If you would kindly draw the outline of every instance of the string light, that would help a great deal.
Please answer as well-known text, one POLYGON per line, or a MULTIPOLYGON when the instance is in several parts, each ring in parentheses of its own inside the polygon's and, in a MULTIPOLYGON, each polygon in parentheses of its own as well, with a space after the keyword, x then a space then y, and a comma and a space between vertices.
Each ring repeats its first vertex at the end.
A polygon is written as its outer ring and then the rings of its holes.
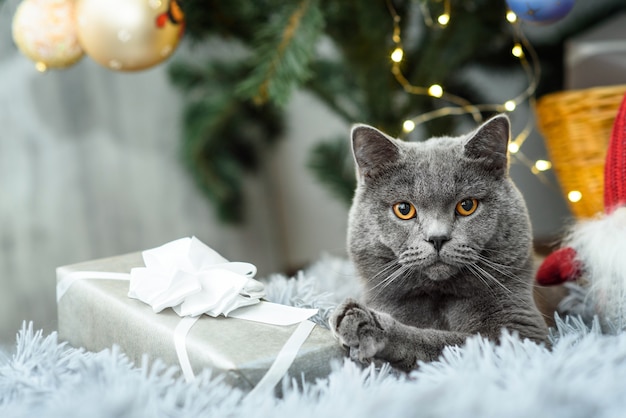
POLYGON ((550 169, 551 169, 552 165, 550 161, 544 160, 537 160, 534 165, 537 170, 540 171, 546 171, 550 169))
POLYGON ((531 171, 534 174, 538 174, 539 172, 543 172, 548 170, 552 168, 552 165, 550 161, 540 159, 536 161, 531 171))
POLYGON ((440 25, 444 27, 448 24, 450 19, 450 15, 446 13, 442 13, 437 19, 437 20, 440 25))
POLYGON ((400 47, 396 47, 392 53, 391 56, 391 60, 395 63, 399 63, 402 61, 404 53, 402 48, 400 47))
POLYGON ((403 124, 403 128, 404 132, 408 133, 413 131, 415 128, 415 123, 411 120, 405 120, 403 124))
POLYGON ((517 15, 513 12, 509 10, 506 14, 506 18, 509 23, 515 23, 517 20, 517 15))
POLYGON ((570 191, 567 196, 569 201, 574 203, 579 202, 582 198, 582 194, 580 191, 574 190, 572 191, 570 191))
POLYGON ((511 100, 507 101, 506 101, 503 106, 506 111, 511 112, 515 110, 516 106, 516 105, 515 101, 511 100))
POLYGON ((450 0, 444 0, 444 9, 443 13, 438 16, 437 21, 441 27, 446 27, 450 20, 450 0))
MULTIPOLYGON (((443 100, 451 104, 422 114, 404 121, 402 127, 405 134, 412 132, 416 126, 437 118, 445 116, 469 114, 477 123, 483 122, 483 112, 513 112, 521 104, 527 102, 530 107, 534 107, 534 95, 537 87, 540 74, 539 60, 534 50, 521 31, 516 14, 509 10, 506 14, 506 19, 513 27, 515 41, 511 49, 511 55, 518 59, 523 70, 528 80, 528 85, 526 89, 515 97, 497 104, 474 104, 459 96, 446 92, 443 86, 439 84, 434 84, 428 87, 415 86, 405 77, 399 64, 404 58, 404 51, 401 45, 401 18, 397 13, 391 1, 387 0, 387 5, 393 20, 394 29, 392 37, 395 47, 391 55, 392 64, 391 71, 398 82, 408 94, 424 95, 443 100)), ((529 117, 523 130, 509 143, 508 150, 534 174, 547 183, 547 179, 542 177, 543 172, 552 169, 552 164, 546 160, 531 161, 520 152, 522 146, 534 128, 534 121, 529 117)), ((450 0, 444 0, 444 11, 437 18, 437 23, 442 27, 447 26, 450 21, 450 0)), ((426 26, 432 27, 435 23, 432 18, 428 6, 428 1, 419 2, 426 26)))
POLYGON ((432 84, 428 89, 428 94, 433 97, 440 98, 443 96, 443 89, 440 85, 436 84, 432 84))

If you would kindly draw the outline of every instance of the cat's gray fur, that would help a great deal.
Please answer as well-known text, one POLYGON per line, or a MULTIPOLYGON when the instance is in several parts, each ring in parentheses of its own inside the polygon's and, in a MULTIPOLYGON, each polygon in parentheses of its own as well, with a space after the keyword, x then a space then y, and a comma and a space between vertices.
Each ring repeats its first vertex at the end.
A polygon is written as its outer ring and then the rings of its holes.
POLYGON ((531 228, 524 200, 508 175, 508 147, 510 124, 506 115, 499 115, 486 122, 475 131, 465 136, 434 138, 421 143, 409 143, 394 139, 369 126, 359 125, 352 129, 352 146, 357 168, 358 185, 349 217, 348 244, 349 253, 365 286, 365 301, 347 300, 337 308, 331 319, 331 326, 343 345, 349 348, 351 357, 360 361, 383 360, 402 370, 414 369, 419 361, 436 360, 445 346, 462 344, 468 336, 478 334, 496 341, 504 328, 538 342, 547 342, 548 329, 532 299, 531 228), (417 210, 414 218, 403 221, 393 214, 392 205, 403 201, 412 203, 417 210), (475 197, 479 205, 473 214, 465 217, 455 214, 456 202, 475 197))

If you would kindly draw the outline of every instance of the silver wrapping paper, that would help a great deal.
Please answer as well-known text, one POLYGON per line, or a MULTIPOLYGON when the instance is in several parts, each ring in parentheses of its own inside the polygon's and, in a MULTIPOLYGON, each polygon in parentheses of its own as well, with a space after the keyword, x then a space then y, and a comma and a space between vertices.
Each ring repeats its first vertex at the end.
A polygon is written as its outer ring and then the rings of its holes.
MULTIPOLYGON (((136 364, 141 364, 142 357, 146 354, 152 359, 160 358, 168 365, 179 365, 173 339, 174 329, 182 319, 169 308, 156 315, 148 305, 127 296, 129 283, 125 281, 98 279, 82 279, 75 282, 58 302, 58 330, 60 338, 75 347, 83 347, 90 351, 98 351, 117 345, 136 364)), ((281 348, 298 325, 285 327, 229 318, 212 318, 204 315, 191 329, 186 339, 186 347, 194 373, 198 375, 205 367, 223 375, 227 383, 247 391, 255 386, 272 364, 281 348)), ((329 331, 317 325, 299 351, 288 372, 289 376, 299 379, 303 376, 308 382, 329 375, 331 359, 344 357, 342 351, 329 331)), ((57 283, 69 273, 76 271, 89 271, 129 273, 131 268, 143 266, 141 252, 92 261, 57 268, 57 283)))

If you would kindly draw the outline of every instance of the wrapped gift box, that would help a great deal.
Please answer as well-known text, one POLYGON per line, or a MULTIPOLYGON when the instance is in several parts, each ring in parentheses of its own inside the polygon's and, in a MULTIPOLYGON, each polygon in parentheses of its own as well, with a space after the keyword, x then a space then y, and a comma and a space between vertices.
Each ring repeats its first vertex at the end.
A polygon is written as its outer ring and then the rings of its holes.
MULTIPOLYGON (((152 359, 160 358, 169 365, 180 365, 173 340, 174 330, 182 319, 170 308, 155 314, 150 306, 128 297, 129 283, 122 280, 83 279, 75 281, 58 302, 58 329, 60 338, 67 341, 74 347, 83 347, 90 351, 98 351, 116 345, 136 364, 140 364, 145 353, 152 359)), ((232 318, 203 316, 193 325, 186 338, 186 349, 195 375, 208 368, 224 375, 226 383, 249 391, 259 382, 297 326, 279 326, 232 318)), ((313 381, 330 373, 330 360, 344 356, 341 349, 329 330, 316 325, 296 355, 288 371, 289 376, 313 381)), ((134 267, 143 267, 141 252, 92 261, 57 268, 57 284, 71 272, 84 271, 127 273, 134 267)))

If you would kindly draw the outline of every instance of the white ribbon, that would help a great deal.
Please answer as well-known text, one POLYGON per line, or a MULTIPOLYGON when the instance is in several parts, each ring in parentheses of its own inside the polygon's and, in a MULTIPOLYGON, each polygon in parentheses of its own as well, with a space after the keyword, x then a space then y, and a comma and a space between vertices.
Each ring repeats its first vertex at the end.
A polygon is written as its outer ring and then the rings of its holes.
POLYGON ((301 346, 306 340, 315 326, 315 323, 306 320, 301 322, 285 344, 281 349, 273 363, 264 376, 246 397, 253 397, 265 393, 269 393, 287 372, 297 355, 301 346))
POLYGON ((232 311, 238 308, 258 303, 265 294, 263 284, 253 279, 257 268, 250 263, 230 262, 195 237, 180 239, 142 253, 145 267, 132 268, 129 292, 129 297, 138 299, 152 306, 155 314, 171 306, 179 316, 195 316, 206 314, 215 317, 221 315, 227 316, 232 311))
POLYGON ((131 274, 87 271, 76 271, 65 275, 57 284, 57 303, 74 282, 81 279, 97 279, 130 280, 128 297, 139 299, 150 305, 156 314, 169 306, 182 318, 174 331, 174 344, 183 375, 188 382, 195 379, 186 348, 186 336, 202 314, 213 316, 223 315, 229 317, 282 326, 300 324, 278 354, 271 367, 251 393, 263 392, 273 388, 287 371, 315 324, 306 320, 316 314, 318 309, 305 309, 261 301, 264 294, 263 284, 251 278, 256 274, 256 267, 250 263, 230 262, 196 238, 180 239, 142 253, 146 267, 132 268, 131 274))
POLYGON ((57 298, 57 304, 74 283, 78 280, 85 279, 97 279, 120 280, 130 281, 130 274, 126 273, 101 272, 95 271, 73 271, 63 276, 63 277, 57 284, 56 290, 57 298))
POLYGON ((195 377, 188 355, 186 348, 186 337, 190 330, 200 317, 183 317, 174 330, 174 343, 181 370, 186 381, 189 382, 193 381, 195 377))

